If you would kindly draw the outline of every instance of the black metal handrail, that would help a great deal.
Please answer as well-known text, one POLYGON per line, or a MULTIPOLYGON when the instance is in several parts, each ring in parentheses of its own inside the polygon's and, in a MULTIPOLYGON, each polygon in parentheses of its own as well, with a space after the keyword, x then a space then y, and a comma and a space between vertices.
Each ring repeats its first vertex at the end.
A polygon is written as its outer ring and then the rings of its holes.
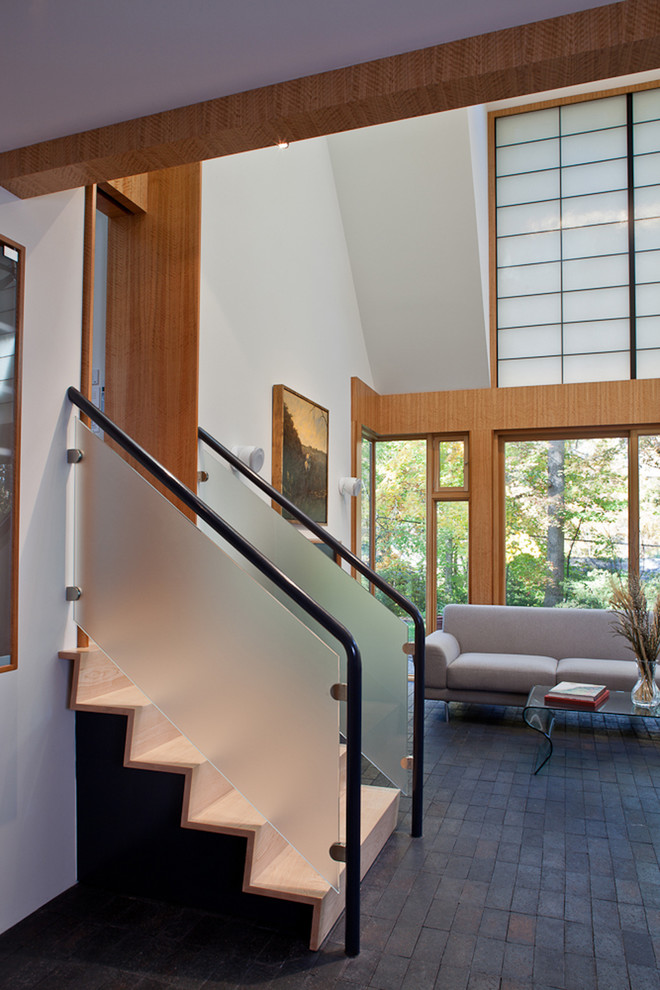
POLYGON ((423 775, 424 755, 423 751, 425 664, 425 630, 424 621, 418 609, 379 575, 285 496, 254 471, 204 429, 199 426, 197 435, 209 447, 245 476, 257 487, 288 512, 406 612, 414 621, 414 654, 415 676, 414 685, 413 740, 412 837, 421 837, 423 828, 423 775))
POLYGON ((358 955, 360 947, 361 765, 362 684, 362 666, 358 645, 348 630, 266 557, 227 523, 201 499, 129 436, 75 388, 70 386, 67 392, 69 400, 94 422, 182 503, 206 523, 254 566, 341 643, 347 658, 346 778, 346 822, 345 855, 346 859, 345 950, 348 956, 358 955))

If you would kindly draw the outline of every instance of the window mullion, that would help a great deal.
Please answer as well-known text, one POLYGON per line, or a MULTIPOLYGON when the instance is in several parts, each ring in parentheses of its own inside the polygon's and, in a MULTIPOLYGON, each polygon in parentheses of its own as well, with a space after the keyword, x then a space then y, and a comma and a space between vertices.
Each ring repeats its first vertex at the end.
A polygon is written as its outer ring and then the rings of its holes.
POLYGON ((639 500, 639 436, 637 431, 631 431, 629 439, 629 462, 628 467, 629 489, 629 506, 628 510, 629 534, 629 577, 640 578, 640 531, 639 500))
POLYGON ((633 94, 629 92, 626 97, 627 155, 628 197, 628 257, 629 279, 629 310, 630 332, 630 379, 636 379, 637 375, 636 318, 636 266, 635 241, 634 178, 633 110, 633 94))

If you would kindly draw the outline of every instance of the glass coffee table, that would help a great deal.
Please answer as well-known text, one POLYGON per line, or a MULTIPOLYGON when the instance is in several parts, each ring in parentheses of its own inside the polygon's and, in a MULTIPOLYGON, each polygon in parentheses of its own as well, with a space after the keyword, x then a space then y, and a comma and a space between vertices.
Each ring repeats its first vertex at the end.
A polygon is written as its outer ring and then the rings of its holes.
POLYGON ((655 709, 641 709, 632 704, 629 691, 612 691, 604 702, 595 708, 566 703, 553 705, 545 702, 545 695, 553 685, 537 685, 532 687, 523 710, 523 719, 528 726, 542 734, 547 742, 547 751, 534 770, 534 775, 547 763, 553 753, 553 746, 551 735, 555 720, 555 713, 559 711, 582 712, 590 714, 603 714, 624 715, 632 717, 660 717, 660 707, 655 709))

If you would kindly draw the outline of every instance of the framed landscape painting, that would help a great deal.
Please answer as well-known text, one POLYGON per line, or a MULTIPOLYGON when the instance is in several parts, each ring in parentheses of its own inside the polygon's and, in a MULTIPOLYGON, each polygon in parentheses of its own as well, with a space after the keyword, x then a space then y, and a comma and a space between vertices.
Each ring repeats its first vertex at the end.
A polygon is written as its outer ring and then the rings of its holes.
MULTIPOLYGON (((329 414, 328 410, 283 385, 274 385, 273 390, 273 485, 316 522, 327 523, 328 480, 328 434, 329 414)), ((291 514, 283 510, 284 517, 291 519, 291 514)))

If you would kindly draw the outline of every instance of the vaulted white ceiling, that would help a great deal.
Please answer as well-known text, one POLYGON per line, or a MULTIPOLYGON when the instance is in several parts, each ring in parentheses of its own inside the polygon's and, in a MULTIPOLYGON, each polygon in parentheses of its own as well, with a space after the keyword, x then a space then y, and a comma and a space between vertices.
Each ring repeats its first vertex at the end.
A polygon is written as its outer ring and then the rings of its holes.
POLYGON ((0 151, 260 86, 605 4, 607 0, 468 0, 294 0, 18 0, 4 0, 0 12, 0 151))

